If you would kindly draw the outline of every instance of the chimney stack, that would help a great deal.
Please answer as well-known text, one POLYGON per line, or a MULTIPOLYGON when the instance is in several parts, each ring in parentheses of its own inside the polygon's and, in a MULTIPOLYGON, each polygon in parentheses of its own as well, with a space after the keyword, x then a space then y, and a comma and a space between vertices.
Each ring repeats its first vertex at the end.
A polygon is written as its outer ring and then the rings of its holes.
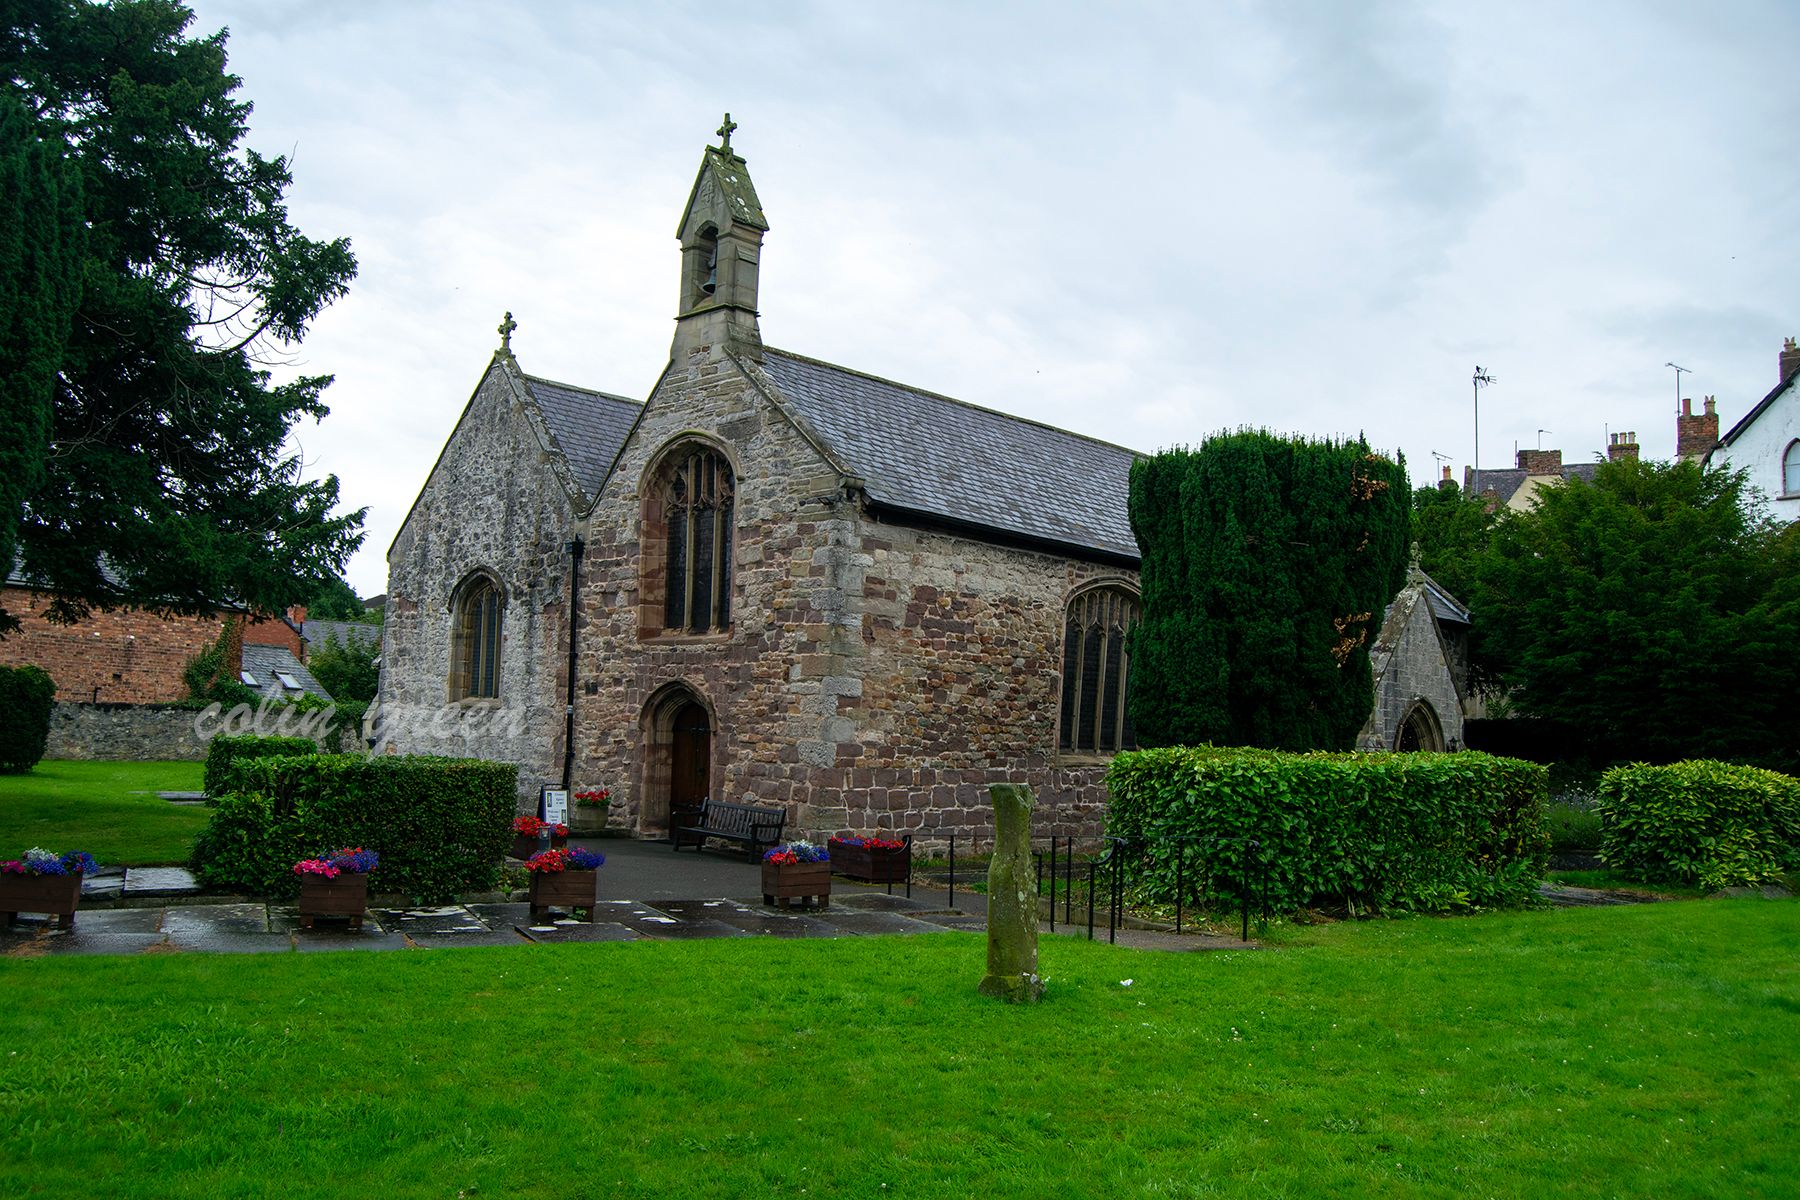
POLYGON ((1715 397, 1709 396, 1704 398, 1704 414, 1697 416, 1692 413, 1692 402, 1690 398, 1682 398, 1682 412, 1677 418, 1677 438, 1676 457, 1680 460, 1702 459, 1716 444, 1719 437, 1719 419, 1717 415, 1715 397))
POLYGON ((1453 482, 1452 473, 1452 468, 1447 464, 1443 464, 1442 471, 1441 484, 1449 484, 1453 482))
POLYGON ((1562 453, 1560 449, 1544 450, 1538 449, 1526 450, 1522 449, 1517 451, 1516 466, 1530 475, 1560 475, 1562 471, 1562 453))
POLYGON ((1784 346, 1778 360, 1779 364, 1779 375, 1778 384, 1785 383, 1800 370, 1800 348, 1792 336, 1785 339, 1784 346))
POLYGON ((1637 461, 1639 457, 1639 446, 1635 431, 1626 431, 1609 435, 1609 444, 1607 450, 1608 460, 1615 462, 1624 460, 1637 461))

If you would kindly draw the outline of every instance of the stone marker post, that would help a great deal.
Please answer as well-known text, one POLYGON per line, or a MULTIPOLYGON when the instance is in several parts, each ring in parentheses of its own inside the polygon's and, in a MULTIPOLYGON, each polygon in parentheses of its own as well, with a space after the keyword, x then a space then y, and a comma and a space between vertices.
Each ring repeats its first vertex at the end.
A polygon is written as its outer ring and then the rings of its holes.
POLYGON ((1034 1003, 1042 997, 1043 984, 1038 975, 1038 901, 1030 851, 1030 816, 1035 800, 1029 787, 1018 784, 990 785, 995 825, 995 845, 988 878, 987 973, 978 990, 983 994, 1002 998, 1011 1003, 1034 1003))

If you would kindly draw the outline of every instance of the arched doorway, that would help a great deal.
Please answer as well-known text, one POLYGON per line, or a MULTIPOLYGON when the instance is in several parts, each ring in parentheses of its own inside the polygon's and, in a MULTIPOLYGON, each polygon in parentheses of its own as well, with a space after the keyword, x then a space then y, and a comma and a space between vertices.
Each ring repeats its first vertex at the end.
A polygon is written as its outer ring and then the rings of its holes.
POLYGON ((1396 735, 1394 749, 1399 752, 1420 751, 1444 751, 1445 745, 1441 725, 1432 706, 1422 699, 1415 702, 1407 714, 1396 735))
POLYGON ((697 809, 710 793, 714 724, 713 715, 697 694, 684 684, 675 684, 661 692, 646 706, 644 724, 645 740, 643 802, 639 812, 638 831, 643 836, 666 836, 671 826, 671 811, 687 808, 697 809))

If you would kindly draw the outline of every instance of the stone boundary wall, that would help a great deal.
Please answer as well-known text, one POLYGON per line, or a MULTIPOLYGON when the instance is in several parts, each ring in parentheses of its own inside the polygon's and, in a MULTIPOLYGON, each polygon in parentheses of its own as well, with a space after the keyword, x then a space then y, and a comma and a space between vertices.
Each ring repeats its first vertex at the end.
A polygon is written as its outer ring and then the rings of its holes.
POLYGON ((195 732, 195 722, 201 710, 171 705, 56 702, 53 709, 45 758, 105 761, 204 760, 208 743, 195 732))

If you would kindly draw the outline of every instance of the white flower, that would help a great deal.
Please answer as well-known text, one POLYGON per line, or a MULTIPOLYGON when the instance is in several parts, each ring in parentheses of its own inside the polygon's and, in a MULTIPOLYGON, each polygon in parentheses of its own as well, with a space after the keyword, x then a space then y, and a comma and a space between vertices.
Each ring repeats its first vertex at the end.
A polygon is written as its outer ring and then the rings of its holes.
POLYGON ((1120 981, 1120 985, 1124 987, 1131 987, 1134 981, 1131 979, 1125 979, 1120 981))

